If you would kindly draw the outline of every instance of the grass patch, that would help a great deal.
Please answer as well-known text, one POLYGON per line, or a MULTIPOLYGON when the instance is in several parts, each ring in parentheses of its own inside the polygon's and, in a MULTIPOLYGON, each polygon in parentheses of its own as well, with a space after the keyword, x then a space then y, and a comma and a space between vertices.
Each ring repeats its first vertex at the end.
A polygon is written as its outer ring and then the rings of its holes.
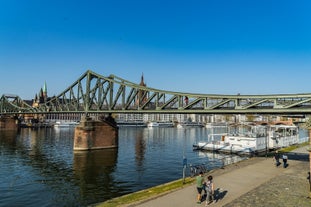
POLYGON ((300 144, 290 146, 285 148, 280 149, 279 152, 283 153, 287 153, 292 151, 296 149, 297 148, 298 148, 309 145, 309 142, 305 142, 300 144))
POLYGON ((126 195, 109 200, 102 203, 96 204, 92 206, 101 207, 114 207, 137 202, 142 200, 151 198, 159 195, 164 194, 177 189, 182 188, 191 184, 194 182, 194 178, 187 177, 186 179, 185 177, 185 181, 183 184, 183 179, 181 179, 168 183, 160 185, 144 190, 136 192, 126 195))

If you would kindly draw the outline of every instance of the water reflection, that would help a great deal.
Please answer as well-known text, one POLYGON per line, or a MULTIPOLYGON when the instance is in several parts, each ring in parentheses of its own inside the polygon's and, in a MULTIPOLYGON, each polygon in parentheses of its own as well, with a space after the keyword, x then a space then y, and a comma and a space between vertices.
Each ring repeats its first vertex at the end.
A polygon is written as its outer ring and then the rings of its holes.
POLYGON ((4 131, 6 130, 0 130, 0 146, 4 147, 5 146, 10 148, 14 148, 16 145, 16 137, 18 132, 14 130, 4 131))
POLYGON ((192 150, 193 142, 206 139, 211 132, 208 128, 189 128, 185 129, 167 128, 138 128, 124 127, 119 129, 119 148, 77 152, 73 152, 73 140, 74 132, 73 128, 61 129, 23 129, 18 132, 0 131, 0 161, 1 165, 0 176, 0 206, 85 206, 103 201, 126 194, 182 178, 183 156, 187 158, 189 164, 199 164, 206 163, 209 170, 242 159, 237 156, 214 154, 206 153, 192 150))
MULTIPOLYGON (((198 151, 198 156, 202 158, 207 162, 203 163, 200 163, 208 166, 208 169, 212 169, 224 166, 235 163, 241 160, 241 158, 243 159, 243 157, 237 155, 229 154, 224 154, 216 152, 210 152, 202 151, 198 151)), ((244 158, 247 158, 246 155, 244 158)))
POLYGON ((93 200, 93 202, 98 202, 99 199, 109 199, 113 197, 113 192, 115 180, 113 173, 115 171, 118 154, 118 149, 114 148, 112 149, 105 149, 90 151, 84 151, 74 152, 73 166, 74 174, 77 183, 80 189, 80 196, 86 200, 93 200), (96 192, 93 190, 96 189, 96 192))
POLYGON ((143 134, 143 131, 140 131, 136 134, 135 139, 135 157, 137 169, 139 171, 141 171, 141 169, 140 169, 143 165, 144 161, 144 157, 146 145, 143 134))

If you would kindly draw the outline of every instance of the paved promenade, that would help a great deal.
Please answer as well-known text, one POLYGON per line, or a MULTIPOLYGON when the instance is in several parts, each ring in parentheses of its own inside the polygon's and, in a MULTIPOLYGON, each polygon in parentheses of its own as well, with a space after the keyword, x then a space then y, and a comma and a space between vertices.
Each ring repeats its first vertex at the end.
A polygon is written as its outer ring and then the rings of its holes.
MULTIPOLYGON (((259 157, 253 158, 228 166, 223 169, 217 169, 207 174, 213 175, 215 188, 216 202, 207 206, 216 207, 220 206, 229 207, 251 207, 288 207, 311 207, 311 199, 308 198, 309 194, 309 184, 307 178, 307 174, 310 169, 309 157, 307 146, 295 150, 288 154, 289 159, 287 168, 279 167, 275 167, 272 158, 259 157)), ((126 206, 147 207, 194 207, 205 206, 205 201, 198 205, 196 202, 196 188, 194 184, 167 194, 134 204, 130 204, 126 206)))

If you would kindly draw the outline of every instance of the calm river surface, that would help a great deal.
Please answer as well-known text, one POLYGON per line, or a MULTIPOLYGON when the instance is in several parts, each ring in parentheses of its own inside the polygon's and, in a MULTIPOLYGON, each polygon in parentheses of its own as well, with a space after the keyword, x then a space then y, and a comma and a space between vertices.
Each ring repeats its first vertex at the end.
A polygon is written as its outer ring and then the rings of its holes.
MULTIPOLYGON (((186 128, 182 129, 172 128, 150 128, 120 127, 119 132, 119 149, 112 149, 83 152, 73 152, 73 144, 74 128, 56 129, 52 128, 35 130, 26 128, 16 132, 10 132, 0 131, 0 206, 58 206, 85 206, 103 201, 126 194, 181 178, 183 174, 183 157, 187 157, 187 164, 205 164, 210 169, 242 159, 237 156, 224 155, 200 152, 191 150, 193 143, 208 137, 212 129, 202 128, 186 128)), ((215 129, 217 133, 221 133, 223 129, 215 129)))

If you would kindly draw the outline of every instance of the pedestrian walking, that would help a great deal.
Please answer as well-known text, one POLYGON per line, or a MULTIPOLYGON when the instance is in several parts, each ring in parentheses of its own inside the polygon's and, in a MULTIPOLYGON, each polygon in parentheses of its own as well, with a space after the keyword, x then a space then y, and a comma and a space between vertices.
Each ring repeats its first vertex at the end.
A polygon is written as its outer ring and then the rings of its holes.
POLYGON ((287 155, 283 154, 282 157, 283 163, 283 167, 286 168, 287 167, 287 163, 288 159, 287 155))
POLYGON ((275 162, 276 167, 277 167, 281 164, 279 160, 280 159, 280 155, 278 151, 276 151, 274 155, 274 158, 273 158, 275 162))
POLYGON ((197 194, 198 192, 197 197, 197 203, 200 204, 201 204, 201 200, 202 196, 201 195, 203 188, 204 180, 203 176, 203 172, 200 172, 199 175, 196 176, 196 182, 197 194))
POLYGON ((208 176, 206 183, 206 190, 207 194, 206 199, 206 206, 214 201, 214 189, 213 176, 209 175, 211 176, 208 176))

